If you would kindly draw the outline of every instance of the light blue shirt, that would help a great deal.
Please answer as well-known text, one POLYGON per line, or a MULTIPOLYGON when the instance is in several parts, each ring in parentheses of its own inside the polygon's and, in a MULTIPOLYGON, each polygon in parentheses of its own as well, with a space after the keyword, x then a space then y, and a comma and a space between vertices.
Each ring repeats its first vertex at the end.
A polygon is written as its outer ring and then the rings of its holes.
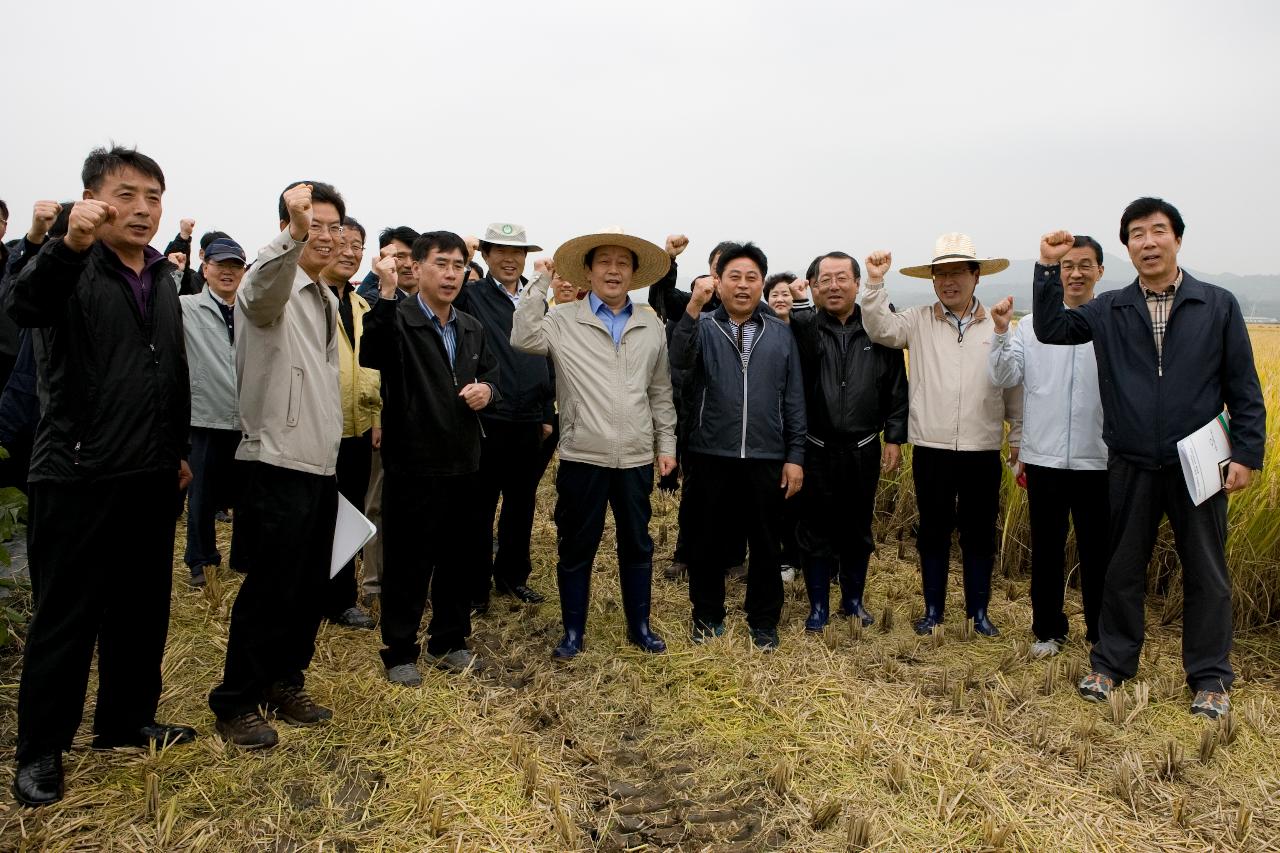
POLYGON ((417 299, 419 306, 425 314, 432 322, 435 329, 441 336, 451 368, 453 367, 456 359, 456 333, 457 326, 456 313, 450 305, 448 319, 442 324, 439 318, 426 303, 422 298, 421 294, 417 294, 417 299))
POLYGON ((594 314, 601 320, 612 336, 616 348, 620 346, 621 337, 628 321, 632 315, 634 306, 629 297, 624 307, 616 313, 592 292, 588 296, 590 306, 594 314))

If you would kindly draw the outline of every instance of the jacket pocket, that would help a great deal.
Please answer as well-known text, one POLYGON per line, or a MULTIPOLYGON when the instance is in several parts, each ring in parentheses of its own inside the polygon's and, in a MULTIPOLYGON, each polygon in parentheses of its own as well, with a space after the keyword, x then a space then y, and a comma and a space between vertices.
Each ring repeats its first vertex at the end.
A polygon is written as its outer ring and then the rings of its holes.
POLYGON ((302 401, 304 378, 304 371, 302 367, 293 366, 291 370, 288 405, 286 421, 288 426, 293 427, 298 425, 302 401))

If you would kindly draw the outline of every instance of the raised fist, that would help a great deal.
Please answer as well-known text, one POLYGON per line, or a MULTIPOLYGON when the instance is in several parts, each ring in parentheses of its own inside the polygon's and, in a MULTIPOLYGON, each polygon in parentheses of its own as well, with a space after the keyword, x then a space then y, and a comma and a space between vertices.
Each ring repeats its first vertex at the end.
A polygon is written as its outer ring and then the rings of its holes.
POLYGON ((75 203, 69 217, 67 234, 64 241, 68 248, 81 252, 90 248, 96 239, 96 231, 103 225, 114 221, 119 212, 115 207, 105 202, 94 199, 84 199, 75 203))
POLYGON ((554 277, 555 273, 554 259, 545 257, 535 260, 534 267, 535 271, 539 274, 545 273, 550 277, 554 277))
POLYGON ((998 302, 989 310, 994 323, 995 329, 998 334, 1004 334, 1009 328, 1013 310, 1013 298, 1010 294, 998 302))
POLYGON ((710 276, 701 276, 693 282, 691 296, 688 306, 687 312, 696 319, 703 306, 707 304, 715 293, 715 280, 710 276))
POLYGON ((179 252, 174 252, 167 255, 168 260, 180 271, 184 271, 186 268, 186 257, 185 253, 179 252))
POLYGON ((180 235, 182 239, 189 240, 193 234, 196 223, 194 219, 190 218, 182 218, 180 221, 180 235))
POLYGON ((312 217, 312 188, 310 184, 303 183, 292 187, 284 192, 283 197, 289 216, 289 229, 291 237, 298 242, 302 242, 308 238, 312 217))
POLYGON ((687 247, 689 242, 687 237, 681 234, 673 234, 666 238, 665 248, 668 255, 674 259, 684 251, 687 247))
POLYGON ((378 278, 381 298, 394 298, 397 285, 397 261, 392 252, 386 251, 392 247, 385 247, 380 257, 373 263, 372 270, 378 278))
POLYGON ((885 275, 891 267, 892 259, 892 252, 878 250, 871 253, 865 260, 865 265, 870 283, 881 283, 885 275))
POLYGON ((62 209, 61 205, 55 201, 44 200, 34 203, 31 226, 26 238, 33 244, 42 243, 62 209))
POLYGON ((1069 231, 1063 230, 1046 233, 1040 240, 1040 264, 1046 266, 1057 264, 1073 246, 1074 240, 1073 236, 1069 231))

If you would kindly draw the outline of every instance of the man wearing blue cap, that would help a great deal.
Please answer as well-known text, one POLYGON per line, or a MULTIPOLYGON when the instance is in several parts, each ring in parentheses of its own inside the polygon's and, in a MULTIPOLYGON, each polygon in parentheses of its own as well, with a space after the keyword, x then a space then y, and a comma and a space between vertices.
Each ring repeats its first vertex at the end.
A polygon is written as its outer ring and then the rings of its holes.
POLYGON ((199 293, 181 296, 184 335, 191 382, 191 464, 193 479, 188 498, 187 539, 184 560, 191 573, 190 586, 203 587, 206 567, 222 565, 214 533, 215 514, 220 507, 229 506, 235 493, 235 452, 241 437, 236 385, 234 330, 234 302, 246 269, 246 252, 231 238, 217 238, 206 248, 203 266, 204 286, 199 293))

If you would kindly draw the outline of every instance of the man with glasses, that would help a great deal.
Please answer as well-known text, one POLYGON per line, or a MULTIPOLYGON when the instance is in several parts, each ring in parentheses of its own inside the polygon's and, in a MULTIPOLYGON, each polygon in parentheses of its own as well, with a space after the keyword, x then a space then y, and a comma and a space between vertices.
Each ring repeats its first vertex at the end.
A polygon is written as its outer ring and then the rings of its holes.
MULTIPOLYGON (((340 385, 343 421, 343 433, 337 461, 338 491, 357 509, 365 506, 373 451, 380 443, 382 398, 378 371, 361 367, 359 361, 364 319, 370 309, 368 303, 356 293, 353 278, 358 270, 364 251, 365 228, 353 218, 346 217, 337 253, 321 272, 321 279, 338 301, 339 325, 340 385)), ((333 623, 353 628, 372 629, 375 625, 373 618, 358 606, 354 555, 330 582, 325 616, 333 623)))
MULTIPOLYGON (((1013 300, 1009 296, 991 308, 995 331, 989 358, 989 378, 1000 388, 1023 388, 1024 412, 1018 470, 1025 473, 1031 531, 1032 573, 1031 581, 1033 657, 1048 657, 1058 654, 1068 635, 1068 621, 1064 611, 1064 566, 1069 518, 1075 531, 1086 640, 1096 644, 1103 582, 1109 550, 1107 466, 1108 453, 1102 437, 1103 421, 1096 360, 1092 341, 1068 347, 1044 344, 1034 335, 1032 315, 1027 315, 1010 331, 1013 300)), ((1064 306, 1074 310, 1090 302, 1104 270, 1102 246, 1091 237, 1079 235, 1060 263, 1064 306)))
POLYGON ((811 607, 804 630, 819 633, 829 620, 830 579, 839 572, 843 616, 859 619, 865 627, 874 622, 863 601, 869 559, 875 548, 872 529, 876 493, 881 472, 896 471, 907 434, 908 390, 902 352, 873 343, 864 327, 862 311, 856 303, 861 273, 857 260, 843 252, 830 252, 818 258, 813 292, 823 294, 823 308, 815 312, 792 312, 790 327, 799 349, 807 408, 806 480, 797 534, 811 607))
MULTIPOLYGON (((190 570, 190 586, 198 588, 206 584, 206 568, 222 565, 215 537, 215 515, 220 508, 231 506, 237 492, 238 464, 234 458, 241 437, 236 388, 234 307, 237 293, 246 270, 246 254, 239 244, 228 237, 212 241, 203 254, 203 288, 199 293, 181 296, 184 335, 191 382, 190 466, 194 477, 188 495, 188 518, 184 561, 190 570)), ((238 567, 238 537, 233 536, 231 566, 238 567)))
POLYGON ((1022 405, 1020 389, 999 389, 987 375, 987 359, 996 327, 974 293, 980 277, 1007 269, 1007 259, 978 257, 969 236, 951 232, 937 239, 932 261, 900 270, 905 276, 932 279, 937 302, 893 312, 883 280, 893 260, 890 252, 874 252, 867 260, 868 281, 862 306, 863 322, 872 341, 887 347, 910 350, 908 440, 914 445, 912 465, 919 519, 917 545, 922 575, 925 615, 913 624, 917 634, 928 634, 943 623, 952 535, 958 526, 962 558, 966 612, 976 631, 992 638, 1000 633, 988 614, 1002 471, 1001 455, 1005 420, 1010 424, 1009 439, 1012 459, 1016 463, 1022 405))
POLYGON ((242 749, 275 746, 279 737, 260 712, 260 708, 295 725, 317 725, 333 717, 329 709, 316 704, 306 691, 304 674, 314 653, 316 633, 324 615, 337 509, 336 463, 343 430, 339 382, 339 307, 332 293, 320 282, 320 274, 336 254, 343 235, 344 200, 330 184, 294 182, 278 198, 281 233, 262 249, 237 294, 236 360, 242 439, 235 458, 246 461, 245 486, 236 512, 252 561, 232 608, 223 680, 208 696, 221 736, 242 749))

